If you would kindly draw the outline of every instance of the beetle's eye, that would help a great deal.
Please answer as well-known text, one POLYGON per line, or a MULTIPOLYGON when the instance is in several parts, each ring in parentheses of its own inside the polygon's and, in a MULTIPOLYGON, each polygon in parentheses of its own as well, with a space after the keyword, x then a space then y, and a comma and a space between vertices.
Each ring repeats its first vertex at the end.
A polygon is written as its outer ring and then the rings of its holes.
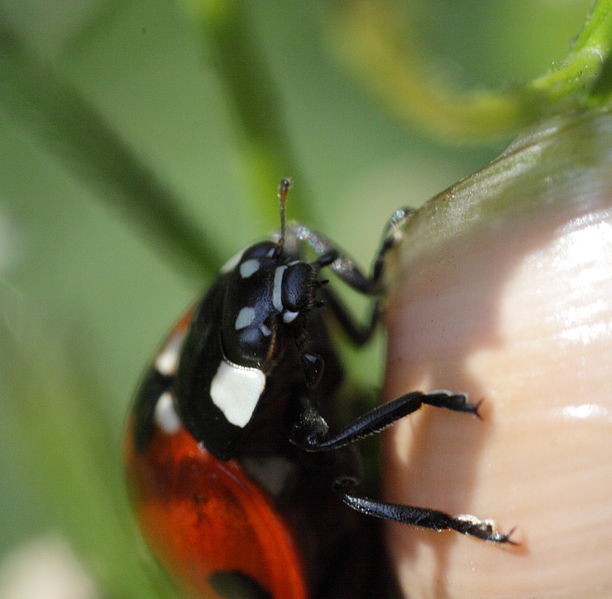
POLYGON ((311 265, 301 262, 288 267, 283 280, 282 298, 283 306, 287 311, 296 312, 300 312, 311 307, 314 302, 314 297, 315 291, 318 286, 316 272, 311 265))

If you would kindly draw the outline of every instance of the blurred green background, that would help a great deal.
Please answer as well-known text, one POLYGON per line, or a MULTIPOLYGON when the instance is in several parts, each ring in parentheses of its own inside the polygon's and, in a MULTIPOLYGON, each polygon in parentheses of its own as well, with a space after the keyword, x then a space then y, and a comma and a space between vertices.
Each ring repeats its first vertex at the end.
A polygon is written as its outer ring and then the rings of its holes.
MULTIPOLYGON (((343 16, 331 2, 236 2, 241 45, 218 37, 197 21, 197 3, 163 0, 0 0, 0 532, 0 561, 22 543, 48 531, 60 532, 92 575, 103 598, 171 597, 171 590, 149 564, 128 516, 121 477, 121 434, 126 412, 140 375, 160 339, 196 294, 206 287, 220 262, 248 243, 268 233, 276 224, 275 187, 256 174, 259 159, 263 169, 291 168, 272 177, 294 176, 295 188, 289 204, 289 216, 298 216, 330 235, 367 266, 387 217, 398 205, 417 205, 492 159, 510 138, 506 135, 484 144, 429 135, 427 123, 398 121, 345 69, 335 41, 343 16), (249 123, 271 124, 280 166, 259 153, 239 114, 252 107, 249 123), (249 88, 233 89, 231 67, 236 65, 257 75, 249 88), (114 154, 99 136, 99 124, 125 153, 114 154), (261 105, 250 101, 260 82, 266 92, 261 105), (99 121, 88 122, 89 110, 99 121)), ((532 78, 566 55, 572 37, 578 33, 591 0, 439 0, 397 3, 405 18, 406 33, 437 77, 460 88, 497 86, 532 78)), ((380 374, 364 365, 352 368, 359 382, 373 387, 380 374)), ((213 19, 223 12, 224 1, 202 3, 213 19)))

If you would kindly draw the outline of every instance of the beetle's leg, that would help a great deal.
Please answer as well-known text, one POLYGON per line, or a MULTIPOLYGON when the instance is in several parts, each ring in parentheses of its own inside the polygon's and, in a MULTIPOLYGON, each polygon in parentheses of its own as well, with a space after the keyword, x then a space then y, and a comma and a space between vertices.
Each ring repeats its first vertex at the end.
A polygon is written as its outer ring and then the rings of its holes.
POLYGON ((325 364, 323 359, 317 354, 310 350, 311 345, 310 338, 304 320, 296 325, 296 333, 294 338, 298 352, 300 356, 301 364, 304 372, 306 385, 310 388, 316 387, 319 383, 323 374, 325 364))
POLYGON ((412 217, 416 212, 416 210, 408 207, 403 207, 394 211, 388 220, 383 231, 382 241, 373 263, 371 278, 375 286, 380 286, 383 280, 386 254, 400 242, 403 236, 403 227, 408 219, 412 217))
POLYGON ((292 432, 292 442, 307 451, 324 451, 337 449, 377 433, 404 417, 420 408, 424 404, 446 408, 454 411, 465 412, 477 415, 479 404, 468 403, 466 394, 453 394, 448 391, 442 390, 428 393, 417 391, 408 393, 392 401, 381 405, 367 412, 356 419, 338 433, 330 436, 322 424, 323 420, 313 407, 304 410, 292 432))
MULTIPOLYGON (((395 211, 387 223, 383 235, 383 239, 369 275, 365 275, 350 257, 325 236, 307 227, 294 223, 290 225, 291 238, 295 242, 308 244, 319 256, 314 263, 321 268, 329 267, 348 285, 359 293, 373 295, 380 293, 384 270, 385 256, 401 239, 401 225, 415 212, 407 207, 395 211)), ((376 301, 365 325, 359 324, 332 290, 325 288, 323 295, 324 302, 328 305, 336 319, 351 341, 357 345, 362 345, 370 339, 377 326, 380 315, 380 303, 376 301)))
MULTIPOLYGON (((302 414, 294 429, 291 441, 307 451, 337 450, 378 432, 403 417, 415 411, 425 404, 478 415, 478 404, 469 403, 465 395, 461 394, 454 395, 447 391, 437 391, 430 393, 412 392, 374 409, 361 416, 336 435, 329 436, 329 429, 326 422, 310 402, 304 402, 302 414)), ((368 515, 379 518, 439 530, 450 529, 486 540, 501 543, 514 543, 510 538, 512 531, 508 533, 499 533, 490 521, 478 519, 472 516, 454 516, 432 509, 384 502, 354 495, 349 492, 357 484, 360 479, 350 474, 337 476, 334 485, 335 489, 349 507, 368 515)))
POLYGON ((513 530, 507 533, 498 532, 492 522, 488 520, 480 520, 470 515, 452 516, 438 510, 379 501, 353 495, 347 492, 345 488, 351 486, 350 479, 341 478, 336 485, 344 503, 355 510, 370 516, 392 521, 433 529, 439 531, 452 529, 458 532, 492 542, 517 544, 510 539, 513 530))
POLYGON ((301 224, 291 223, 288 228, 291 235, 298 243, 305 243, 321 258, 317 261, 320 266, 329 266, 341 280, 359 293, 370 295, 379 293, 384 271, 384 260, 386 253, 398 243, 402 235, 401 230, 402 224, 415 212, 407 208, 402 208, 395 211, 385 227, 382 242, 375 259, 370 274, 366 275, 346 253, 339 248, 327 237, 301 224))
POLYGON ((368 319, 365 324, 358 323, 350 312, 338 296, 333 290, 327 287, 323 292, 323 299, 326 305, 332 312, 336 320, 346 335, 356 346, 360 346, 364 344, 371 338, 377 327, 381 313, 379 301, 375 301, 368 319))

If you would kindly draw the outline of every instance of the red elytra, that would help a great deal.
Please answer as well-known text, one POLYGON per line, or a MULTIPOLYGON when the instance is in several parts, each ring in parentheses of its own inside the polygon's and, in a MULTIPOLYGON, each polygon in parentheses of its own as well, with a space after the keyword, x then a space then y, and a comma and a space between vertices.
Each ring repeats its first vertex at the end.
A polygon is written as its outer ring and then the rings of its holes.
MULTIPOLYGON (((290 531, 264 492, 254 484, 234 460, 226 462, 219 460, 194 439, 181 424, 176 430, 168 431, 152 423, 152 434, 144 448, 137 448, 135 425, 143 425, 135 420, 144 416, 136 409, 128 422, 125 438, 124 459, 130 497, 142 534, 156 557, 185 591, 194 598, 221 599, 210 584, 211 577, 220 572, 239 573, 255 581, 266 595, 274 598, 303 599, 307 596, 301 562, 290 531)), ((157 354, 156 367, 160 368, 160 356, 167 356, 163 366, 174 375, 180 349, 194 315, 194 309, 190 307, 173 328, 157 354)))
MULTIPOLYGON (((239 571, 249 576, 274 597, 290 599, 305 599, 306 595, 300 561, 289 531, 263 492, 249 480, 236 463, 219 461, 199 445, 182 427, 177 433, 170 435, 157 429, 145 453, 137 452, 130 442, 126 448, 127 473, 132 499, 141 529, 155 555, 193 597, 219 598, 208 582, 210 576, 219 571, 239 571)), ((127 439, 133 438, 130 422, 127 439)))

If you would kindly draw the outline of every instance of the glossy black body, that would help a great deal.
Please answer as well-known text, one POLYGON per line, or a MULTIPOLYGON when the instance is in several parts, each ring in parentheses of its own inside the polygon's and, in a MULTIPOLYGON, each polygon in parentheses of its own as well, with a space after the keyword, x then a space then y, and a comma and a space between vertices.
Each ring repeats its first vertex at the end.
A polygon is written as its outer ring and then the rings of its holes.
MULTIPOLYGON (((301 225, 292 226, 284 239, 258 243, 244 251, 235 263, 225 269, 194 309, 180 349, 175 373, 166 375, 153 366, 140 389, 135 408, 134 441, 138 450, 146 453, 148 440, 153 436, 155 407, 162 393, 169 392, 180 421, 193 438, 219 461, 235 460, 248 477, 269 495, 279 518, 293 530, 311 599, 394 597, 395 585, 388 573, 378 527, 379 518, 440 530, 449 529, 499 543, 509 542, 509 535, 496 532, 489 521, 453 516, 428 508, 391 504, 352 493, 362 478, 360 459, 354 443, 378 432, 425 404, 478 415, 478 404, 469 403, 466 396, 447 391, 411 392, 359 415, 343 428, 338 421, 339 391, 344 374, 328 329, 332 319, 357 343, 366 342, 377 322, 385 255, 401 237, 398 232, 410 211, 397 211, 390 220, 370 275, 364 276, 354 262, 324 237, 301 225), (249 418, 239 425, 232 423, 225 403, 215 398, 211 388, 222 364, 234 372, 251 369, 264 383, 253 410, 245 410, 249 418), (320 270, 327 267, 355 291, 375 297, 372 319, 366 327, 357 326, 322 280, 320 270), (317 254, 308 262, 302 252, 307 245, 317 254), (375 518, 362 518, 357 511, 375 518)), ((228 580, 225 572, 217 580, 228 580)))
POLYGON ((347 508, 332 490, 339 476, 361 481, 361 460, 353 445, 328 452, 306 452, 291 441, 293 433, 310 406, 316 406, 317 414, 332 428, 338 428, 338 392, 345 375, 328 331, 333 311, 325 302, 327 293, 318 276, 320 265, 297 261, 299 254, 282 250, 273 242, 263 242, 246 250, 237 266, 220 276, 196 306, 181 349, 176 377, 163 376, 153 367, 142 385, 136 404, 136 444, 144 452, 154 427, 153 411, 158 398, 166 389, 174 393, 177 410, 183 424, 195 439, 221 460, 235 459, 249 477, 269 494, 281 519, 292 529, 302 557, 302 565, 313 599, 351 598, 362 599, 372 596, 372 585, 383 598, 391 596, 377 583, 382 572, 388 574, 384 589, 394 588, 380 543, 378 521, 362 519, 357 513, 347 508), (230 424, 210 399, 210 385, 220 361, 225 359, 247 366, 260 368, 266 375, 266 387, 251 421, 244 429, 230 424), (275 271, 280 266, 287 266, 287 284, 283 289, 283 306, 301 312, 289 323, 284 322, 282 313, 275 309, 272 300, 275 271), (257 331, 235 330, 234 323, 238 313, 246 305, 255 307, 254 329, 265 323, 272 335, 258 335, 257 331), (260 269, 248 278, 240 277, 240 264, 255 258, 261 260, 260 269), (311 361, 304 361, 304 354, 315 358, 317 372, 313 374, 311 361))

